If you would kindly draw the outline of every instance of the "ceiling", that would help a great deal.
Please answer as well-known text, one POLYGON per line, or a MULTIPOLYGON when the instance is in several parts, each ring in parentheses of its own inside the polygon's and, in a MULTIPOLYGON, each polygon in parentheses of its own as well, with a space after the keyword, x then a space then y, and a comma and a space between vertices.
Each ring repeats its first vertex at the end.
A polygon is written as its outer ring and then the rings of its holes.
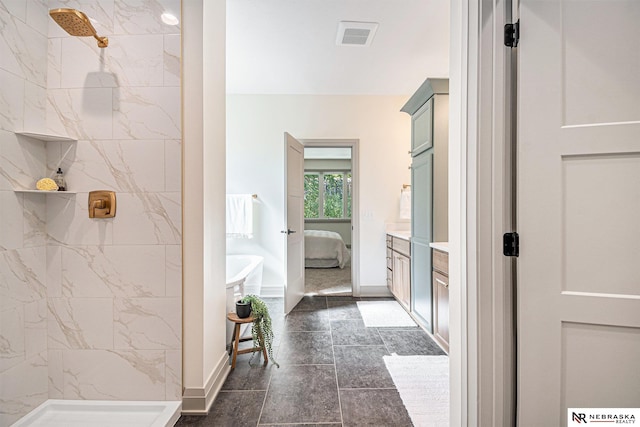
POLYGON ((406 95, 413 93, 427 77, 448 77, 449 1, 445 0, 227 0, 227 93, 242 94, 320 94, 406 95), (339 21, 354 21, 377 22, 379 26, 370 47, 336 46, 336 37, 339 21))

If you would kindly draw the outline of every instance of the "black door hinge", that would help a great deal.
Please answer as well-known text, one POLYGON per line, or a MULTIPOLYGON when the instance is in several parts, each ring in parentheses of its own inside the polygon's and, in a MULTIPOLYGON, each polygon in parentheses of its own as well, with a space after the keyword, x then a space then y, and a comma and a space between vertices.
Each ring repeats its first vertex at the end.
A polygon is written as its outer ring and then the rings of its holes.
POLYGON ((519 21, 515 22, 517 23, 509 24, 504 25, 504 42, 505 46, 513 48, 513 47, 517 47, 519 39, 519 21))
POLYGON ((517 232, 511 232, 503 234, 503 252, 504 256, 510 256, 519 257, 519 236, 517 232))

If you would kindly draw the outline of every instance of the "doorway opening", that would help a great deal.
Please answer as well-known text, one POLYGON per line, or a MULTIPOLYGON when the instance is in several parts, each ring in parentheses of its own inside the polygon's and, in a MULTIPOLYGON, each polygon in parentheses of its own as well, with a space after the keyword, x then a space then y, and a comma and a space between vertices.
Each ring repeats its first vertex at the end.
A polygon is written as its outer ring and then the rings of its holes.
POLYGON ((356 277, 358 261, 357 240, 356 236, 357 226, 357 145, 355 140, 304 140, 304 225, 305 255, 305 295, 336 296, 358 295, 356 277))

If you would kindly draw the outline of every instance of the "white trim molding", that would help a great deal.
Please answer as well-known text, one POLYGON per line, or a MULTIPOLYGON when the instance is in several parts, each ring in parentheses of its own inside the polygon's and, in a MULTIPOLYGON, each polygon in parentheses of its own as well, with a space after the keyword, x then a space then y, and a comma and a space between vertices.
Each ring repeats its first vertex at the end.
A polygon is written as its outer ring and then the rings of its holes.
POLYGON ((351 156, 351 167, 353 183, 352 190, 352 209, 351 222, 352 226, 351 245, 352 292, 355 297, 361 296, 362 289, 360 285, 360 221, 359 217, 360 205, 360 185, 359 156, 359 139, 308 139, 299 139, 305 147, 349 147, 352 149, 351 156))
POLYGON ((225 351, 217 362, 216 367, 207 380, 204 387, 199 387, 185 388, 183 393, 182 408, 182 413, 186 415, 207 415, 208 412, 215 398, 221 389, 231 369, 229 362, 229 355, 225 351))
POLYGON ((514 367, 511 282, 513 261, 502 256, 502 234, 511 229, 511 154, 507 142, 511 133, 505 102, 509 93, 508 61, 510 53, 502 43, 503 26, 510 6, 501 0, 453 0, 451 4, 450 125, 450 201, 450 288, 451 426, 512 426, 514 422, 514 367))

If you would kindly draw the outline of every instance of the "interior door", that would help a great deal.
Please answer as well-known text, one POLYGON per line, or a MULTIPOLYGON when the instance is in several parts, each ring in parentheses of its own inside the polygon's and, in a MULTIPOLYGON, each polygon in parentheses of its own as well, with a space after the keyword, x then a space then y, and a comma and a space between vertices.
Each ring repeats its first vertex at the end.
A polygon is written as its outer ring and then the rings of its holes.
POLYGON ((285 251, 285 312, 289 313, 298 303, 304 295, 304 186, 303 182, 304 176, 304 146, 290 134, 285 133, 285 163, 286 167, 285 174, 285 205, 284 209, 285 215, 285 229, 281 232, 286 236, 285 251))
POLYGON ((640 34, 640 2, 636 0, 601 0, 579 1, 555 0, 520 0, 520 19, 518 119, 518 229, 520 236, 520 256, 518 260, 518 420, 520 426, 567 425, 567 408, 640 407, 640 219, 640 34))

